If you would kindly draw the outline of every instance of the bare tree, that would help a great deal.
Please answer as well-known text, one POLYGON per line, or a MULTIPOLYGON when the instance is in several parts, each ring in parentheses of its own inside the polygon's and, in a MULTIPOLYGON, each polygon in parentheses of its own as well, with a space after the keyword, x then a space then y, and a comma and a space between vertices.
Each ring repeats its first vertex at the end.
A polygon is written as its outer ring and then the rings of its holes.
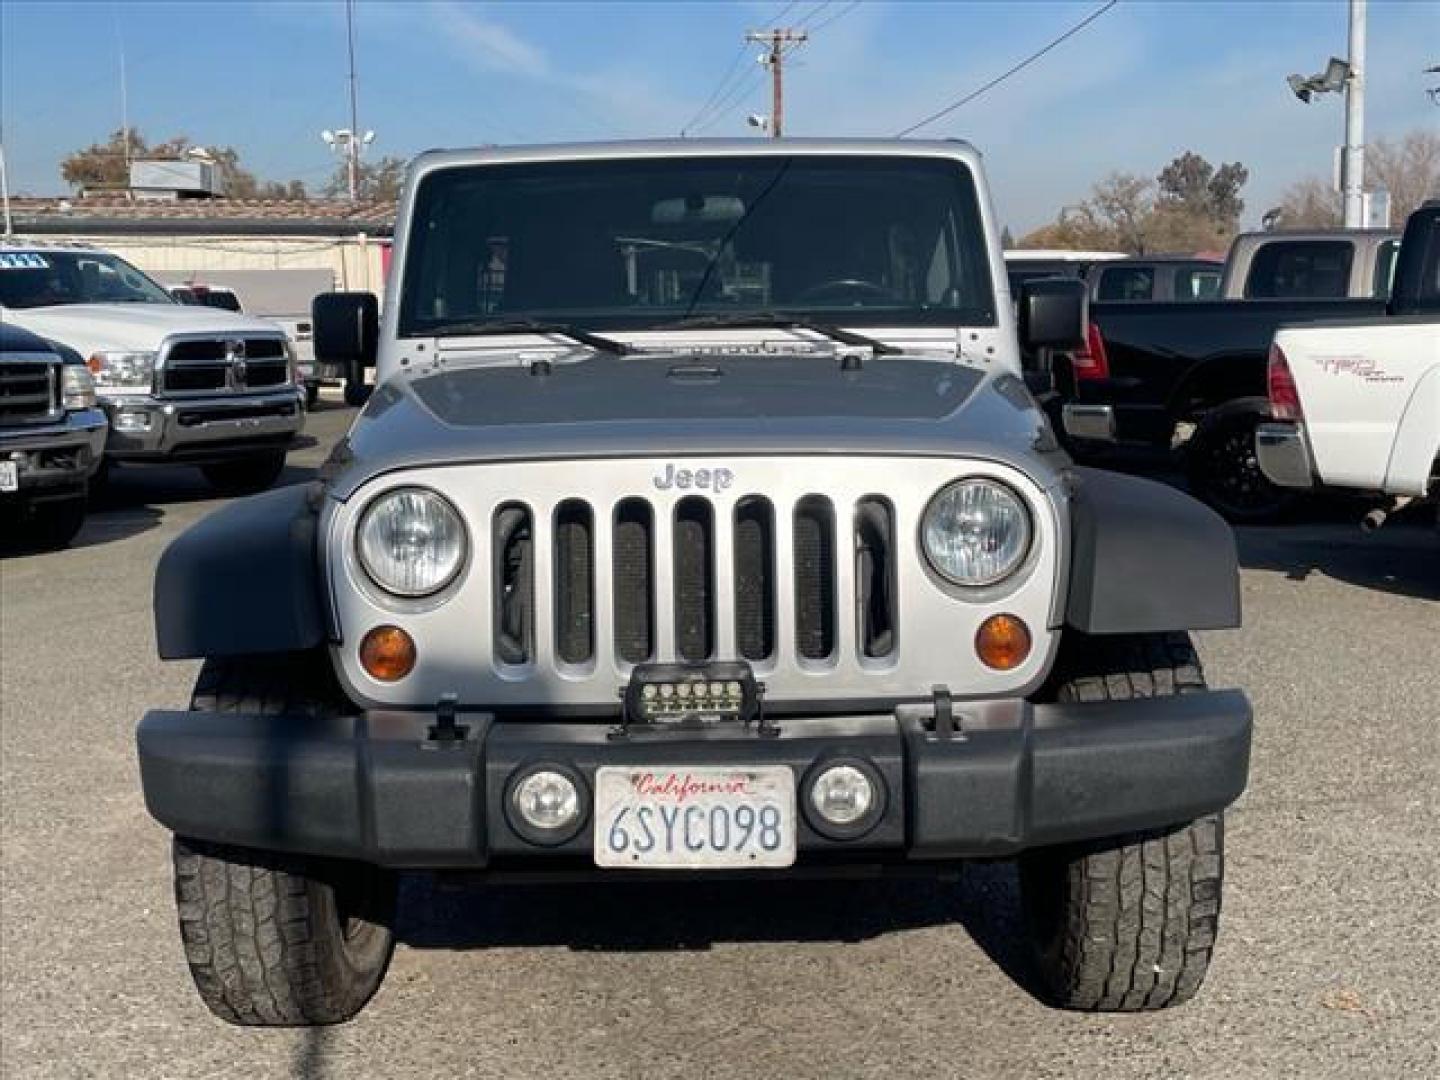
POLYGON ((1372 185, 1383 185, 1390 193, 1392 222, 1399 224, 1429 198, 1440 197, 1440 130, 1417 129, 1398 139, 1376 139, 1366 150, 1366 163, 1372 185))
MULTIPOLYGON (((1391 204, 1390 217, 1392 225, 1398 226, 1428 198, 1440 196, 1440 133, 1422 129, 1411 132, 1397 139, 1377 138, 1366 149, 1367 179, 1371 188, 1384 187, 1389 191, 1391 204)), ((1280 227, 1294 229, 1340 227, 1343 219, 1340 196, 1329 183, 1317 177, 1309 177, 1292 184, 1283 194, 1278 217, 1280 227)))

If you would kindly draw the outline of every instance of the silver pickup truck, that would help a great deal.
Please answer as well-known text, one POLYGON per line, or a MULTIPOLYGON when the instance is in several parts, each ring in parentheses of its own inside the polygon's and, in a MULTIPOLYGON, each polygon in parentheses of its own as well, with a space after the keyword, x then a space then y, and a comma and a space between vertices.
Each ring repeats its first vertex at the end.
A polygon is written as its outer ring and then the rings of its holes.
POLYGON ((284 332, 276 324, 214 308, 185 305, 119 256, 81 245, 10 238, 0 242, 0 321, 29 330, 78 354, 89 367, 110 428, 103 464, 189 464, 198 466, 212 485, 224 493, 245 493, 267 488, 284 468, 286 453, 304 427, 304 394, 284 332))
POLYGON ((1243 693, 1207 689, 1189 632, 1239 624, 1234 538, 1214 513, 1165 485, 1073 466, 1020 378, 1019 351, 1072 348, 1086 335, 1082 281, 1031 281, 1013 306, 978 153, 956 141, 686 141, 432 152, 414 162, 401 206, 395 280, 379 330, 373 296, 334 294, 315 303, 316 352, 376 371, 376 390, 314 484, 242 499, 203 521, 169 547, 156 571, 155 616, 161 656, 205 660, 189 708, 148 712, 137 738, 147 808, 172 833, 180 924, 195 985, 216 1015, 238 1024, 322 1024, 352 1017, 377 989, 391 951, 398 869, 576 882, 716 875, 793 876, 945 869, 964 859, 1018 857, 1034 950, 1054 1003, 1081 1009, 1148 1010, 1184 1001, 1199 989, 1214 945, 1223 873, 1222 813, 1246 785, 1252 714, 1243 693))

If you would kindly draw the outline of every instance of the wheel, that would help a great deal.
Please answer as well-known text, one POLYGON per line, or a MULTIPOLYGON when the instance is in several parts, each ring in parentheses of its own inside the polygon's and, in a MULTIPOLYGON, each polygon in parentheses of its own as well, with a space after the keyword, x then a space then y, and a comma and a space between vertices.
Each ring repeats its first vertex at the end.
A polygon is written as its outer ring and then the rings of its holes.
POLYGON ((1248 408, 1234 410, 1222 408, 1203 419, 1188 442, 1186 452, 1187 476, 1191 492, 1218 511, 1231 522, 1241 524, 1262 524, 1280 520, 1298 501, 1295 493, 1273 484, 1260 469, 1255 444, 1256 429, 1266 416, 1262 411, 1248 408))
MULTIPOLYGON (((1020 856, 1020 880, 1027 929, 1047 994, 1060 1007, 1085 1010, 1131 1012, 1165 1008, 1190 1000, 1202 985, 1215 943, 1223 880, 1223 814, 1215 814, 1166 828, 1028 852, 1020 856)), ((1048 693, 1056 701, 1104 701, 1174 695, 1204 690, 1204 675, 1187 634, 1157 634, 1107 637, 1067 636, 1048 693)))
POLYGON ((257 493, 270 487, 283 471, 286 463, 285 451, 276 451, 250 457, 201 466, 201 470, 207 481, 219 492, 226 495, 237 495, 257 493))
MULTIPOLYGON (((373 996, 383 979, 392 951, 396 888, 394 875, 380 868, 352 862, 285 855, 178 837, 173 844, 176 899, 184 950, 198 993, 214 1014, 233 1024, 263 1026, 295 1026, 337 1023, 353 1018, 373 996)), ((215 712, 325 714, 341 701, 323 652, 206 661, 192 699, 192 708, 215 712)))
POLYGON ((32 507, 30 520, 27 530, 36 546, 48 550, 58 550, 67 547, 82 528, 87 512, 87 500, 84 494, 72 498, 39 504, 32 507))
POLYGON ((305 385, 305 395, 306 407, 308 411, 313 411, 319 401, 320 391, 319 385, 315 383, 310 383, 305 385))

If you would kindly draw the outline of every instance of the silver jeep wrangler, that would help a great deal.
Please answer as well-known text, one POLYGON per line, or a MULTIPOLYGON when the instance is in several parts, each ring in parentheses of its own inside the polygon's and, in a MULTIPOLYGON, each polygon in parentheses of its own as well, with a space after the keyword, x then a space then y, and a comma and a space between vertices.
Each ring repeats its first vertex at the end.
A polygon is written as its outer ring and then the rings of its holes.
POLYGON ((797 875, 953 866, 969 858, 1018 857, 1028 929, 1053 1002, 1078 1009, 1143 1010, 1183 1002, 1200 987, 1215 939, 1222 875, 1222 812, 1246 785, 1252 716, 1241 692, 1207 690, 1188 632, 1239 625, 1234 539, 1216 515, 1167 486, 1072 465, 1029 394, 1019 360, 1081 343, 1087 311, 1080 282, 1035 280, 1011 298, 977 152, 953 141, 690 141, 427 153, 415 162, 402 201, 392 290, 381 323, 372 297, 333 293, 315 303, 316 354, 359 370, 378 364, 373 394, 317 481, 232 503, 171 545, 158 568, 154 603, 161 656, 205 659, 189 710, 149 712, 137 736, 147 807, 172 833, 182 937, 199 992, 216 1015, 239 1024, 320 1024, 351 1018, 377 989, 391 953, 397 870, 577 881, 712 874, 797 875))

